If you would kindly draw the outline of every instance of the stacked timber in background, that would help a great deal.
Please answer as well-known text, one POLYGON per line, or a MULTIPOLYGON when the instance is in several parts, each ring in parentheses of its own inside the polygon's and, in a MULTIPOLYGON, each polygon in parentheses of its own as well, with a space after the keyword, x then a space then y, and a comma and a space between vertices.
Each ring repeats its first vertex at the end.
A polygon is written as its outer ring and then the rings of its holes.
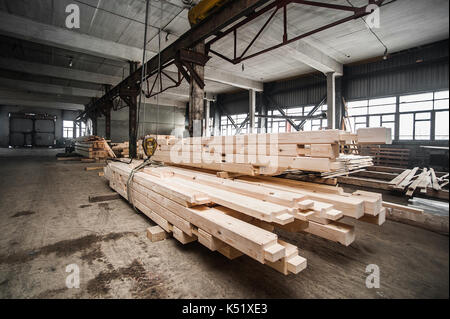
POLYGON ((306 259, 300 256, 298 247, 281 240, 273 232, 276 227, 285 231, 309 233, 348 246, 355 240, 354 226, 341 222, 344 217, 354 218, 364 222, 380 225, 385 221, 386 209, 382 207, 381 194, 360 191, 350 194, 337 187, 269 177, 244 176, 234 179, 218 178, 215 173, 210 173, 196 169, 170 166, 158 167, 147 167, 135 174, 127 190, 128 178, 133 168, 140 164, 140 160, 130 164, 115 162, 108 163, 104 170, 104 175, 112 188, 176 239, 184 244, 195 241, 199 242, 213 251, 217 251, 231 259, 244 254, 285 274, 301 272, 306 266, 306 259))
POLYGON ((75 140, 75 153, 79 154, 87 158, 94 159, 104 159, 113 157, 117 157, 111 149, 106 140, 100 137, 94 136, 88 136, 86 137, 80 137, 75 140))
POLYGON ((362 155, 371 156, 373 159, 374 165, 382 166, 403 167, 405 168, 408 167, 410 158, 410 150, 406 148, 384 148, 377 145, 365 145, 360 148, 360 154, 362 155))
MULTIPOLYGON (((120 143, 113 143, 111 148, 113 150, 117 157, 122 158, 128 158, 129 156, 129 143, 130 142, 127 141, 120 143)), ((148 135, 145 137, 154 137, 160 143, 164 143, 162 144, 167 145, 167 140, 175 138, 174 136, 168 135, 148 135)), ((143 147, 142 144, 143 139, 141 139, 137 141, 137 158, 140 159, 146 159, 147 157, 144 153, 143 147)))
POLYGON ((384 128, 367 129, 359 129, 356 135, 338 130, 306 131, 291 133, 241 135, 233 136, 221 136, 208 138, 202 137, 186 138, 182 139, 170 138, 158 140, 159 148, 152 159, 166 163, 234 173, 253 176, 260 175, 277 175, 287 170, 299 170, 309 172, 344 174, 356 169, 361 169, 372 165, 371 157, 364 156, 340 154, 340 147, 344 144, 356 141, 360 143, 377 143, 381 144, 390 143, 390 129, 384 128))
MULTIPOLYGON (((126 142, 118 143, 113 144, 111 148, 118 158, 128 158, 129 156, 129 143, 127 140, 126 142)), ((144 154, 142 146, 142 140, 138 140, 137 143, 137 148, 136 150, 138 159, 142 159, 144 158, 144 154)))

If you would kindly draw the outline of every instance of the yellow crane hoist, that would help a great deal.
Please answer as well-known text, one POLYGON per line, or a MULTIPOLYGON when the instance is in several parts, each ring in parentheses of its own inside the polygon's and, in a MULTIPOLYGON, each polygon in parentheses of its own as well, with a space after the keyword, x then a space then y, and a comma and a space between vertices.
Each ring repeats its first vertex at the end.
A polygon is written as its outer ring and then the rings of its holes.
POLYGON ((230 0, 202 0, 188 12, 188 18, 191 25, 192 26, 196 25, 197 24, 206 18, 213 10, 222 6, 227 2, 230 0))
POLYGON ((158 146, 156 138, 152 137, 145 137, 142 142, 142 146, 145 154, 148 158, 151 158, 154 154, 158 146))

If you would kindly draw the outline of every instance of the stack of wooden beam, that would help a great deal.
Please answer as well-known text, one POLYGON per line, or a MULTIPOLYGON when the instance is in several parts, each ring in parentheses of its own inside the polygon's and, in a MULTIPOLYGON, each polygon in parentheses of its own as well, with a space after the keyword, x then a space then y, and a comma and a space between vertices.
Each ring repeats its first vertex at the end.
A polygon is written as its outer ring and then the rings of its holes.
POLYGON ((87 158, 94 159, 103 159, 112 157, 116 157, 116 156, 108 144, 105 139, 97 136, 89 136, 87 137, 81 137, 76 139, 75 144, 75 153, 79 154, 87 158))
POLYGON ((354 226, 342 222, 341 218, 348 217, 358 219, 365 222, 381 225, 385 219, 386 211, 382 206, 382 200, 379 194, 359 191, 352 194, 345 193, 341 188, 270 177, 260 177, 245 176, 235 179, 219 178, 216 174, 198 170, 170 166, 158 167, 147 167, 135 173, 133 178, 127 187, 130 172, 141 162, 135 161, 130 164, 115 162, 108 163, 104 170, 104 175, 109 181, 110 187, 127 199, 137 208, 183 244, 198 241, 213 251, 217 251, 232 259, 244 254, 285 274, 301 272, 306 266, 306 259, 300 256, 297 247, 281 240, 273 233, 274 227, 293 232, 305 232, 349 246, 355 239, 354 226))
POLYGON ((370 157, 363 157, 356 155, 344 155, 339 152, 341 144, 347 141, 356 139, 363 142, 376 140, 380 144, 389 142, 386 131, 391 131, 386 128, 377 128, 372 131, 366 128, 360 138, 358 134, 351 134, 347 132, 338 130, 331 130, 270 134, 258 134, 204 138, 197 137, 181 139, 171 138, 159 141, 159 148, 152 159, 166 163, 248 175, 252 176, 259 175, 276 175, 288 170, 294 169, 303 171, 327 173, 333 172, 338 173, 347 173, 351 171, 372 165, 370 157))
POLYGON ((438 178, 433 168, 427 168, 419 169, 419 167, 415 167, 412 169, 406 169, 400 174, 389 182, 393 190, 405 191, 407 196, 413 196, 418 189, 422 193, 427 193, 427 189, 432 189, 436 191, 442 190, 445 186, 449 184, 449 174, 444 175, 438 178))
MULTIPOLYGON (((129 143, 128 141, 120 143, 116 143, 111 147, 116 156, 120 158, 128 158, 129 156, 129 143)), ((138 140, 136 144, 137 146, 137 150, 136 148, 137 153, 137 157, 138 159, 142 159, 144 154, 142 146, 142 140, 138 140)))
MULTIPOLYGON (((127 141, 120 143, 115 143, 112 145, 112 149, 118 158, 128 158, 129 156, 129 143, 130 142, 127 141)), ((174 136, 166 135, 149 135, 146 137, 152 137, 156 138, 158 142, 167 145, 167 144, 166 140, 174 138, 174 136)), ((137 158, 140 159, 144 159, 148 157, 144 154, 142 143, 142 139, 141 139, 137 141, 137 158)))

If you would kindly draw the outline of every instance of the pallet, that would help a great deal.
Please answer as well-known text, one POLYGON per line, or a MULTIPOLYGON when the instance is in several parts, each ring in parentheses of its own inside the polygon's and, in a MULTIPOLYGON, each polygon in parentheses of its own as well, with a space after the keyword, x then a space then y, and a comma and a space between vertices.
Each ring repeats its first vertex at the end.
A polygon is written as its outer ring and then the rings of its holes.
POLYGON ((409 163, 410 154, 410 150, 406 148, 385 148, 378 146, 363 146, 360 150, 361 154, 371 156, 375 165, 388 165, 398 167, 407 167, 409 163))

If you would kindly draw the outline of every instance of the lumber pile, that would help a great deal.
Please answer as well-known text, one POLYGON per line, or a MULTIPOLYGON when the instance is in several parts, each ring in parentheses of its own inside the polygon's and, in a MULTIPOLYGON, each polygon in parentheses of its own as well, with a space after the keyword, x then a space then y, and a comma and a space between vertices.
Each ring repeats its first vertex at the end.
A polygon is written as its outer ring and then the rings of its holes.
POLYGON ((287 170, 299 170, 307 172, 317 172, 325 175, 346 174, 353 170, 371 166, 372 162, 370 157, 366 156, 340 154, 340 145, 352 141, 388 143, 387 132, 391 130, 383 127, 375 129, 360 129, 356 135, 340 130, 305 131, 290 133, 240 135, 234 136, 198 137, 178 139, 174 138, 168 138, 160 141, 157 151, 152 159, 161 162, 186 166, 253 176, 260 175, 278 175, 287 170), (361 130, 363 134, 359 136, 361 130))
POLYGON ((375 165, 383 166, 404 167, 408 167, 410 156, 410 150, 406 148, 384 148, 377 145, 362 145, 360 151, 361 155, 371 156, 375 165))
POLYGON ((273 229, 279 228, 287 231, 309 233, 348 246, 355 240, 354 226, 342 222, 341 218, 348 217, 380 226, 385 220, 386 211, 382 206, 381 194, 359 191, 351 194, 344 192, 342 188, 265 176, 243 176, 234 179, 220 178, 216 174, 202 170, 170 166, 147 167, 135 173, 127 189, 128 179, 133 169, 140 161, 129 164, 118 162, 111 162, 104 168, 104 176, 110 181, 108 185, 180 242, 184 244, 197 241, 211 250, 217 251, 232 260, 244 254, 285 274, 297 273, 306 268, 307 260, 299 255, 299 248, 278 238, 273 229))
POLYGON ((449 175, 448 173, 439 177, 436 176, 436 173, 433 168, 423 168, 415 167, 412 169, 407 169, 405 170, 389 182, 391 189, 399 191, 404 192, 407 196, 412 197, 416 191, 420 191, 422 193, 427 194, 429 189, 436 191, 440 191, 449 184, 449 175))
MULTIPOLYGON (((129 141, 124 141, 126 142, 119 143, 115 143, 111 144, 111 147, 113 151, 118 158, 128 158, 129 156, 129 141)), ((155 137, 159 145, 161 142, 163 145, 167 145, 167 140, 175 138, 173 137, 175 136, 167 135, 147 135, 147 137, 155 137)), ((137 158, 140 159, 146 159, 147 157, 144 153, 143 147, 142 144, 142 139, 137 140, 137 158)))
MULTIPOLYGON (((125 142, 112 144, 111 148, 115 154, 118 158, 128 158, 129 156, 129 143, 130 142, 126 141, 125 142)), ((138 159, 142 159, 144 154, 142 146, 142 140, 138 140, 137 143, 137 157, 138 159)))
POLYGON ((113 157, 117 157, 116 156, 110 147, 105 139, 97 136, 90 136, 86 137, 80 137, 75 140, 75 153, 79 154, 87 158, 92 159, 104 159, 113 157))

